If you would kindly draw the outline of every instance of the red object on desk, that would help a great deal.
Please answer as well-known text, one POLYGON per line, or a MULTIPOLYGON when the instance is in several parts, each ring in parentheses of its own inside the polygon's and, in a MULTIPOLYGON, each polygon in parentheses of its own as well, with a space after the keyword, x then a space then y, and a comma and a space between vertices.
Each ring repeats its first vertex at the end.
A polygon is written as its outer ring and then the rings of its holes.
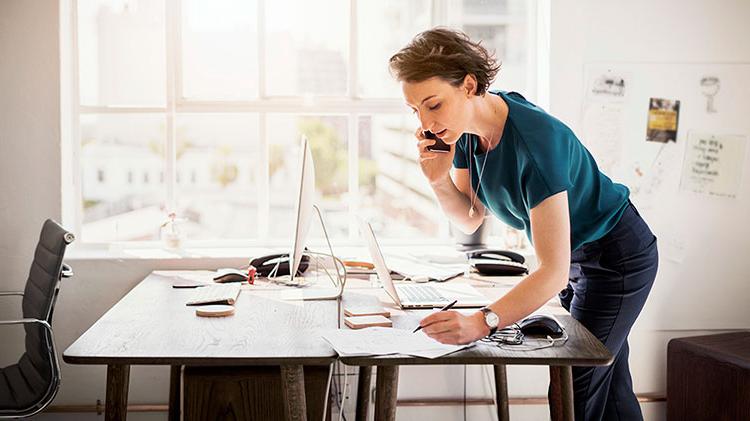
POLYGON ((257 269, 252 265, 248 266, 248 271, 247 280, 250 285, 254 284, 255 278, 256 272, 257 274, 257 269))

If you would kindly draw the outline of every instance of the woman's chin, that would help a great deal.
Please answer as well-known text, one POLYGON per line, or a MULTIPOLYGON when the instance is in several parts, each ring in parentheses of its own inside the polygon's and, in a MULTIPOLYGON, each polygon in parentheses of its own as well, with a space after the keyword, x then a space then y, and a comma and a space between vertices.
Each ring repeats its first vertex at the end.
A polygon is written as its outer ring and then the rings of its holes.
POLYGON ((442 138, 443 142, 449 145, 455 144, 456 143, 457 143, 459 139, 460 141, 461 135, 455 135, 453 132, 447 131, 446 132, 442 138))

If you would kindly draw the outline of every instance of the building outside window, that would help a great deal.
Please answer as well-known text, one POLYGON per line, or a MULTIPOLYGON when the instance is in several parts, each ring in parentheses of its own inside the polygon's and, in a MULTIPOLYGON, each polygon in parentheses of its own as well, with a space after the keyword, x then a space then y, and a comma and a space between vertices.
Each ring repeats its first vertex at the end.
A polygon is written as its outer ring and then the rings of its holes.
MULTIPOLYGON (((208 2, 196 0, 76 0, 72 12, 74 115, 74 189, 63 193, 76 196, 75 225, 84 243, 158 240, 160 225, 172 210, 186 220, 187 237, 192 240, 236 239, 263 242, 288 242, 292 235, 298 173, 300 135, 309 137, 316 170, 317 202, 324 212, 329 235, 340 240, 358 239, 357 217, 369 219, 381 238, 397 241, 448 242, 449 226, 418 166, 413 132, 419 124, 403 101, 398 84, 389 76, 386 60, 417 33, 440 24, 459 28, 496 53, 503 66, 493 87, 521 92, 533 101, 537 94, 536 1, 324 0, 307 1, 225 0, 208 2), (142 183, 135 182, 133 174, 142 174, 142 183)), ((494 234, 503 235, 506 228, 496 221, 494 234)), ((314 227, 312 237, 322 233, 314 227)))

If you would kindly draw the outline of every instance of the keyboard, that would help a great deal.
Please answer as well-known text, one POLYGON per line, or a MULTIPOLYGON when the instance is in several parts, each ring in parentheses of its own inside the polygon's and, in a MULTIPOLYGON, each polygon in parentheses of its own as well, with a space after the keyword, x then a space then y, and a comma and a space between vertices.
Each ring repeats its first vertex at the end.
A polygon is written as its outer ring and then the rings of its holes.
POLYGON ((211 285, 195 288, 187 302, 186 305, 223 304, 234 305, 240 293, 240 284, 235 283, 231 284, 227 284, 211 285))
POLYGON ((431 303, 448 301, 438 290, 431 286, 425 285, 398 285, 398 294, 403 301, 415 303, 431 303))

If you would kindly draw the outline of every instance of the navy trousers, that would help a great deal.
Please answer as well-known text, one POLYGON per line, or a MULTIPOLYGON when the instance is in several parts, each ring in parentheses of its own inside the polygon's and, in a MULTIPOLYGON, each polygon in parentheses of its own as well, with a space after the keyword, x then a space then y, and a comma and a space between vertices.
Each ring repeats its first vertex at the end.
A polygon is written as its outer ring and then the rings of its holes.
POLYGON ((644 305, 656 276, 658 265, 657 240, 631 202, 619 222, 610 232, 600 239, 583 245, 572 253, 568 287, 559 294, 563 307, 597 337, 614 355, 614 363, 605 367, 573 367, 574 405, 575 420, 642 420, 642 413, 633 390, 628 361, 629 352, 628 336, 632 326, 644 305))

